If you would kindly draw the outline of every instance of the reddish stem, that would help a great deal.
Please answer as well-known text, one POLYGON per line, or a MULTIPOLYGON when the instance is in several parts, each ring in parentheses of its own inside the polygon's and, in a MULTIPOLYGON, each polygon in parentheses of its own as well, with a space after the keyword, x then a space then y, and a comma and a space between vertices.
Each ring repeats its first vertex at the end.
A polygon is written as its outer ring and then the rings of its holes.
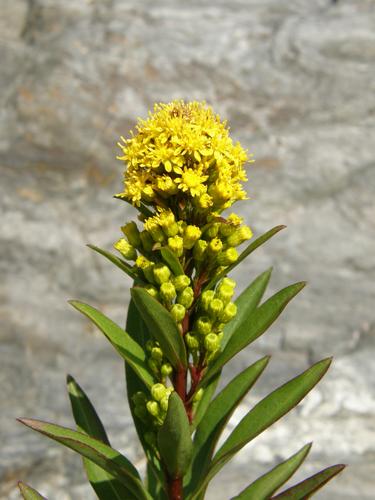
POLYGON ((168 489, 168 495, 171 500, 182 500, 183 498, 183 484, 182 479, 183 478, 180 477, 176 478, 172 478, 169 480, 168 489))

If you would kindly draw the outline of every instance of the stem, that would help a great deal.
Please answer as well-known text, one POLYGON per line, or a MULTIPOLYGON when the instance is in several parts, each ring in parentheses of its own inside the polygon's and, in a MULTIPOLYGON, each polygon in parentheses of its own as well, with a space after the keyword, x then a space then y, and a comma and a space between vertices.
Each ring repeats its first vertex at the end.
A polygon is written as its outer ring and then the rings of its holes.
POLYGON ((169 480, 168 489, 168 495, 170 500, 182 500, 183 498, 183 484, 182 479, 183 478, 179 477, 178 478, 174 478, 169 480))

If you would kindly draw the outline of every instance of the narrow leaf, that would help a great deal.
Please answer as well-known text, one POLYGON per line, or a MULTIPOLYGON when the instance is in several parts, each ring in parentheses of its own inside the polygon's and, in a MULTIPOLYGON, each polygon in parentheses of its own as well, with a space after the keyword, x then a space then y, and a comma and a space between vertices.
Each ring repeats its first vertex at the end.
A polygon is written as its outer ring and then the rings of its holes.
POLYGON ((48 500, 44 497, 34 489, 29 486, 21 481, 19 481, 18 484, 21 494, 24 500, 48 500))
POLYGON ((276 466, 270 471, 259 478, 246 488, 237 496, 233 497, 233 500, 252 500, 267 499, 289 479, 293 475, 303 462, 311 449, 311 443, 305 446, 295 454, 285 461, 276 466))
POLYGON ((184 274, 184 270, 177 256, 176 255, 170 248, 166 247, 163 247, 159 249, 164 260, 168 265, 172 271, 176 276, 184 274))
POLYGON ((174 478, 183 476, 190 465, 193 449, 193 445, 190 433, 190 428, 183 402, 175 391, 169 396, 168 410, 165 420, 158 433, 158 448, 170 476, 174 478))
POLYGON ((89 244, 87 246, 91 249, 105 257, 123 271, 134 280, 139 279, 138 273, 126 262, 110 252, 93 245, 89 244))
POLYGON ((301 374, 278 388, 262 400, 241 420, 215 455, 209 471, 204 481, 199 488, 196 494, 204 489, 213 476, 244 446, 297 405, 318 382, 327 371, 331 362, 331 358, 327 358, 315 364, 301 374))
POLYGON ((269 362, 270 357, 266 356, 244 370, 231 381, 215 398, 210 404, 208 409, 200 425, 198 426, 194 440, 194 451, 192 471, 192 484, 194 488, 205 475, 209 466, 215 447, 230 417, 240 402, 254 384, 269 362))
POLYGON ((285 225, 280 225, 273 228, 250 243, 244 251, 240 255, 237 261, 233 264, 229 266, 222 272, 215 277, 207 284, 206 289, 210 289, 214 287, 218 282, 228 274, 241 262, 249 255, 273 236, 286 227, 285 225))
MULTIPOLYGON (((73 413, 78 430, 88 435, 101 441, 109 446, 110 444, 104 427, 91 402, 83 390, 69 374, 67 380, 68 391, 73 413)), ((83 458, 84 467, 88 478, 95 492, 100 500, 120 500, 127 498, 137 500, 123 484, 106 471, 87 458, 83 458)))
POLYGON ((261 300, 263 296, 270 279, 272 271, 272 267, 257 277, 240 295, 235 301, 237 308, 237 315, 224 327, 224 335, 221 344, 223 348, 224 348, 233 334, 237 329, 245 324, 249 324, 253 312, 261 300))
POLYGON ((306 282, 301 282, 289 286, 281 290, 275 294, 255 310, 251 315, 251 320, 242 322, 231 336, 231 340, 211 366, 201 381, 200 386, 204 385, 231 359, 239 352, 265 332, 278 317, 292 298, 304 288, 306 282))
POLYGON ((114 195, 113 197, 116 199, 118 199, 127 203, 138 210, 141 213, 147 217, 151 217, 151 216, 155 215, 147 206, 142 203, 139 204, 139 206, 134 207, 134 205, 127 199, 122 195, 121 194, 119 195, 114 195))
POLYGON ((343 464, 339 464, 327 468, 312 476, 305 480, 273 497, 271 498, 274 500, 307 500, 310 496, 321 488, 329 481, 343 470, 347 466, 343 464))
POLYGON ((84 434, 64 427, 34 419, 18 419, 21 423, 62 444, 75 451, 84 457, 92 461, 107 471, 123 483, 132 493, 138 499, 147 500, 151 500, 151 498, 144 488, 137 471, 130 461, 117 451, 105 444, 84 434))
POLYGON ((187 359, 185 345, 182 337, 178 329, 176 322, 166 309, 144 289, 139 287, 135 287, 131 289, 131 295, 142 317, 146 324, 148 329, 153 335, 159 343, 165 355, 173 366, 177 369, 182 367, 186 368, 187 364, 187 359))
POLYGON ((75 308, 89 318, 103 333, 117 351, 126 361, 145 384, 148 388, 154 384, 154 379, 147 367, 145 353, 141 346, 136 341, 132 339, 130 335, 102 313, 93 307, 81 302, 74 300, 68 302, 75 308))

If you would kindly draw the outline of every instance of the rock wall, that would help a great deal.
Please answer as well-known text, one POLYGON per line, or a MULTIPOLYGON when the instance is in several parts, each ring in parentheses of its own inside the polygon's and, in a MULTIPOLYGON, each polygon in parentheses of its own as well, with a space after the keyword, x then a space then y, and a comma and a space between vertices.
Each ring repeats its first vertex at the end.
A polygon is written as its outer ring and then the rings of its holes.
POLYGON ((312 439, 315 444, 303 474, 336 462, 350 463, 350 468, 315 498, 322 500, 371 500, 375 487, 375 391, 375 311, 374 95, 375 89, 375 4, 373 0, 305 0, 160 1, 132 0, 2 0, 0 21, 1 83, 0 143, 1 271, 1 411, 0 498, 19 499, 15 484, 21 477, 53 500, 94 498, 84 478, 79 457, 15 423, 16 416, 38 417, 72 426, 64 376, 70 371, 88 392, 109 430, 113 445, 144 466, 125 402, 122 364, 99 333, 65 303, 72 296, 96 305, 121 324, 125 318, 130 280, 83 246, 87 241, 109 248, 119 234, 118 226, 133 216, 132 210, 111 196, 121 189, 121 164, 115 160, 117 137, 127 134, 138 116, 144 116, 155 101, 168 101, 174 98, 207 100, 230 123, 234 137, 255 154, 256 162, 249 170, 250 201, 238 207, 257 235, 281 222, 289 227, 254 255, 236 276, 241 286, 269 266, 275 266, 269 293, 293 281, 306 279, 310 286, 293 302, 275 327, 226 369, 227 378, 265 352, 274 356, 269 369, 242 405, 232 424, 262 395, 323 356, 334 355, 335 361, 327 377, 296 411, 250 445, 223 471, 209 491, 208 498, 228 499, 250 480, 312 439))

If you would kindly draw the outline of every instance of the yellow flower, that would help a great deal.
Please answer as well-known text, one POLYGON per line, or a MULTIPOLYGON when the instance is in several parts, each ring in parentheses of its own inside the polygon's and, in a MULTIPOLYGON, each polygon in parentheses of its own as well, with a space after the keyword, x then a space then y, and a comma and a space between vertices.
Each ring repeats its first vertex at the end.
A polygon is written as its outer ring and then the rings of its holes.
POLYGON ((156 104, 153 113, 150 112, 147 119, 138 121, 135 133, 131 133, 130 138, 126 139, 122 137, 119 144, 123 154, 118 158, 126 163, 127 167, 124 178, 124 191, 117 196, 125 198, 135 205, 145 204, 159 206, 162 197, 164 206, 174 207, 179 206, 192 206, 202 214, 213 210, 218 213, 230 206, 236 201, 246 197, 241 183, 247 180, 243 164, 248 161, 248 155, 239 143, 233 144, 226 122, 221 120, 204 102, 194 102, 186 103, 180 99, 167 104, 156 104))

